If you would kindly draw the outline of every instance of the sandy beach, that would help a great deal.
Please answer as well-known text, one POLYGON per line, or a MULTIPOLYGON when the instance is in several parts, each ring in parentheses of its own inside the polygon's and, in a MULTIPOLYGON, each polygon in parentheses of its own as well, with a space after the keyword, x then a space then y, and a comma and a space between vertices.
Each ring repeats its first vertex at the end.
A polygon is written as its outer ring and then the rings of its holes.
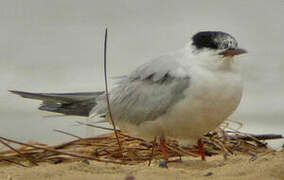
POLYGON ((198 158, 183 158, 183 162, 173 163, 169 163, 169 169, 158 167, 159 162, 153 162, 150 168, 144 163, 137 165, 119 165, 104 163, 100 163, 93 161, 89 161, 89 163, 80 162, 64 163, 55 165, 53 164, 42 163, 38 166, 27 168, 16 165, 0 165, 0 180, 21 180, 36 179, 40 180, 55 179, 83 180, 94 179, 125 179, 129 180, 136 179, 194 179, 198 180, 211 179, 246 180, 250 179, 267 180, 279 180, 284 179, 284 152, 283 150, 279 152, 271 152, 267 154, 258 155, 258 157, 251 159, 249 155, 238 154, 231 156, 226 160, 220 155, 207 158, 207 161, 202 161, 198 158))
MULTIPOLYGON (((192 1, 184 0, 176 1, 166 0, 146 1, 134 0, 130 1, 120 0, 99 1, 57 0, 41 1, 37 0, 21 1, 0 1, 1 16, 0 69, 1 74, 0 99, 0 136, 22 142, 40 142, 45 147, 56 146, 75 139, 71 136, 66 136, 53 130, 61 130, 82 138, 94 137, 102 133, 91 127, 79 124, 78 122, 91 123, 87 117, 65 116, 37 110, 40 105, 39 101, 24 99, 14 95, 8 90, 19 90, 40 93, 63 93, 103 91, 105 87, 103 67, 104 43, 104 33, 106 26, 109 31, 107 61, 110 90, 116 80, 112 77, 121 77, 130 73, 139 66, 157 57, 181 49, 192 40, 191 36, 200 31, 224 31, 234 36, 238 41, 239 47, 246 49, 249 53, 233 63, 240 63, 240 68, 243 79, 243 95, 240 105, 229 119, 236 123, 233 128, 249 134, 284 134, 284 92, 284 66, 283 35, 284 23, 284 0, 264 1, 260 3, 256 0, 242 1, 223 0, 219 1, 192 1)), ((202 180, 284 180, 284 138, 269 141, 268 147, 274 148, 279 151, 259 154, 256 158, 244 153, 248 150, 236 151, 225 160, 221 154, 210 157, 205 161, 201 161, 199 157, 183 157, 182 162, 168 163, 168 169, 159 167, 159 162, 154 160, 149 168, 146 162, 134 165, 122 165, 92 161, 76 161, 53 164, 41 160, 38 166, 24 167, 3 161, 4 155, 0 153, 0 180, 86 180, 90 179, 147 180, 182 179, 202 180)), ((70 147, 56 150, 86 155, 86 152, 96 152, 97 145, 88 146, 85 142, 83 149, 70 147)), ((52 151, 38 150, 48 155, 52 151)), ((0 141, 0 152, 4 150, 0 141)), ((111 143, 104 143, 111 148, 111 143)), ((12 142, 4 141, 12 146, 12 142)), ((26 165, 31 166, 24 160, 26 165)), ((9 156, 12 161, 14 157, 9 156)))

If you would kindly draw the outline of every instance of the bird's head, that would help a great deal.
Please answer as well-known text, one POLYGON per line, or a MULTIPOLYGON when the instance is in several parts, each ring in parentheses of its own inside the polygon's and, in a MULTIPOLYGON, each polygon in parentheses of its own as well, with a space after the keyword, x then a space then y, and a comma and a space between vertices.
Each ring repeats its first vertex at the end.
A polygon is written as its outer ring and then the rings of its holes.
POLYGON ((222 62, 226 64, 232 62, 229 60, 232 60, 235 56, 247 53, 247 51, 238 47, 238 43, 236 39, 234 37, 227 33, 219 31, 202 31, 197 33, 192 37, 192 38, 189 45, 193 54, 200 58, 195 58, 201 60, 207 62, 207 63, 211 61, 213 64, 212 60, 219 63, 223 63, 222 62))
POLYGON ((246 53, 247 53, 247 51, 238 47, 238 43, 236 39, 234 37, 227 33, 219 31, 203 31, 196 33, 192 38, 192 45, 196 54, 197 53, 198 54, 204 52, 209 52, 213 55, 216 55, 221 56, 226 58, 228 57, 232 57, 246 53))

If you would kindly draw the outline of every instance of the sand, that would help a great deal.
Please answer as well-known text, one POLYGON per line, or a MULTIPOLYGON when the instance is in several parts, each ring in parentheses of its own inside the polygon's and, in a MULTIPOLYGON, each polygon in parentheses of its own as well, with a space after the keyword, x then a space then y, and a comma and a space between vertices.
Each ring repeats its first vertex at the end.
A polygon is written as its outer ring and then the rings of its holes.
POLYGON ((143 164, 128 166, 130 165, 119 165, 103 163, 99 163, 94 161, 89 161, 89 165, 83 162, 64 163, 55 165, 53 164, 42 163, 38 166, 27 168, 16 165, 4 165, 0 166, 0 180, 29 180, 34 179, 38 180, 55 179, 81 180, 108 179, 123 179, 131 180, 135 179, 139 180, 146 179, 148 180, 153 179, 158 180, 163 179, 180 179, 213 180, 217 179, 220 180, 225 179, 232 180, 251 180, 255 179, 260 180, 277 180, 284 179, 284 151, 279 152, 274 152, 263 155, 259 155, 256 159, 252 160, 250 156, 240 154, 229 156, 228 160, 224 160, 223 156, 219 155, 214 157, 208 157, 206 162, 202 161, 198 158, 183 158, 183 162, 173 163, 169 163, 168 169, 158 167, 158 162, 153 162, 150 168, 144 162, 143 164))

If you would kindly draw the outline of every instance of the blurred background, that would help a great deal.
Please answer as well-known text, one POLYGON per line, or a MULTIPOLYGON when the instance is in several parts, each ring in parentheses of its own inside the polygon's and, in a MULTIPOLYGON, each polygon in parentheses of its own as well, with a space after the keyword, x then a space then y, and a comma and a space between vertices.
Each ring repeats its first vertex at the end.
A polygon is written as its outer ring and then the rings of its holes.
MULTIPOLYGON (((225 0, 218 1, 206 0, 201 1, 181 0, 177 1, 165 0, 106 0, 102 1, 96 0, 24 0, 0 0, 0 84, 0 136, 23 141, 33 140, 45 143, 57 143, 70 140, 70 137, 52 131, 55 129, 60 129, 83 137, 86 136, 86 126, 77 126, 76 121, 86 122, 86 118, 72 117, 55 117, 53 113, 42 112, 36 109, 40 101, 28 100, 8 93, 9 89, 23 90, 34 92, 61 92, 94 91, 104 89, 103 72, 103 43, 105 26, 109 28, 109 37, 108 66, 109 76, 116 76, 126 74, 139 65, 144 63, 151 58, 183 47, 193 34, 201 30, 220 30, 232 34, 238 41, 240 47, 247 49, 249 53, 240 59, 245 88, 242 101, 238 109, 230 119, 244 123, 242 131, 254 133, 284 133, 284 82, 284 53, 283 49, 284 11, 284 0, 269 1, 249 0, 245 1, 225 0)), ((276 147, 283 145, 283 140, 272 143, 276 147)))

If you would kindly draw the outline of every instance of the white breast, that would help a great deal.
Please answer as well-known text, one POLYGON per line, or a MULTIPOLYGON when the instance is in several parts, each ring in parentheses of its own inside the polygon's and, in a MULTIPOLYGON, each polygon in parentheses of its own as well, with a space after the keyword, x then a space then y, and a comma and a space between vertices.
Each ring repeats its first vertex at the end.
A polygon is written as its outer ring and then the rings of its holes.
POLYGON ((127 125, 127 131, 134 136, 139 136, 147 140, 152 140, 156 136, 164 136, 188 142, 194 142, 204 134, 211 130, 213 130, 234 112, 240 102, 242 94, 242 85, 239 73, 236 71, 212 71, 197 67, 196 67, 191 69, 190 87, 185 90, 185 98, 175 105, 173 107, 170 111, 153 121, 148 121, 139 125, 138 127, 130 127, 127 125))

